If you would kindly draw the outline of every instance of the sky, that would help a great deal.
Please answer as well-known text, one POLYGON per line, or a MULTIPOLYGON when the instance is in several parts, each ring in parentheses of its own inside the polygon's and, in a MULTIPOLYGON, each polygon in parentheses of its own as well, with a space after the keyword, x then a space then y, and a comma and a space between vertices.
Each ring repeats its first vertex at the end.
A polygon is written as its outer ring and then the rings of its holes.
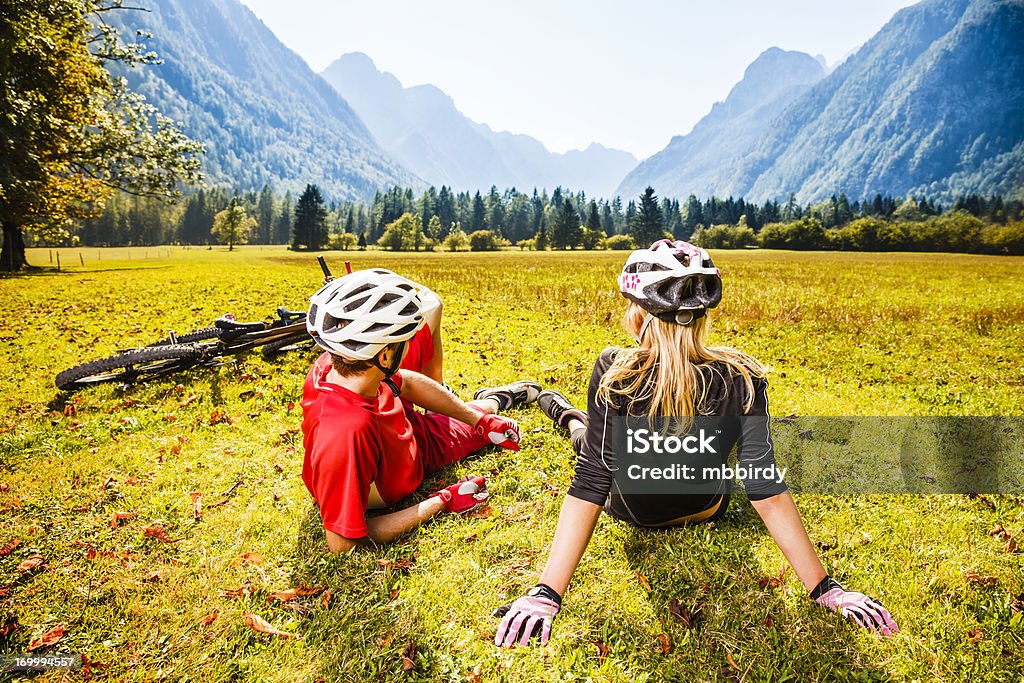
POLYGON ((742 78, 745 69, 765 48, 776 47, 824 56, 830 67, 868 40, 901 8, 915 3, 907 0, 771 0, 516 0, 510 3, 487 0, 241 0, 284 42, 318 73, 345 52, 365 52, 381 70, 393 73, 406 87, 430 82, 449 94, 464 114, 495 129, 532 135, 554 152, 583 148, 594 141, 645 158, 663 148, 674 135, 685 134, 742 78))

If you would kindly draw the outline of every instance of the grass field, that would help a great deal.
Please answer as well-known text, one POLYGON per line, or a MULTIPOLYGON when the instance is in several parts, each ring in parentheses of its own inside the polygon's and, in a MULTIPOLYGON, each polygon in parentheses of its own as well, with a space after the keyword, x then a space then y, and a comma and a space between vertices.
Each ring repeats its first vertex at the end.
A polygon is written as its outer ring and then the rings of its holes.
MULTIPOLYGON (((251 247, 232 252, 195 249, 61 250, 62 273, 49 268, 47 250, 31 251, 28 260, 48 267, 43 273, 0 279, 0 546, 21 539, 0 561, 2 653, 24 652, 30 641, 62 623, 67 633, 49 652, 85 653, 91 678, 126 681, 782 681, 787 680, 1020 681, 1024 667, 1024 558, 989 530, 1001 525, 1024 546, 1024 499, 1012 496, 797 496, 810 533, 833 576, 884 601, 902 627, 899 636, 883 642, 810 605, 791 571, 775 582, 783 559, 742 495, 718 524, 650 533, 603 518, 545 648, 496 650, 491 611, 535 584, 572 471, 571 446, 535 408, 515 412, 525 432, 522 452, 486 452, 427 482, 490 471, 491 514, 472 519, 440 516, 391 548, 335 557, 326 554, 320 525, 301 479, 300 389, 312 355, 266 362, 255 353, 240 363, 120 392, 102 386, 62 399, 51 384, 57 370, 208 323, 222 312, 256 320, 280 305, 301 309, 321 278, 312 255, 251 247), (700 609, 703 619, 691 630, 667 610, 671 599, 700 609), (305 584, 327 589, 284 605, 270 593, 305 584), (295 638, 261 634, 245 626, 244 613, 254 613, 295 638), (17 566, 35 554, 46 561, 21 573, 17 566), (144 534, 158 524, 174 543, 144 534), (197 520, 191 493, 201 493, 202 515, 197 520)), ((770 367, 772 413, 808 415, 1020 415, 1024 410, 1024 258, 972 256, 749 252, 715 252, 725 280, 725 298, 711 327, 714 339, 742 348, 770 367)), ((530 377, 582 401, 593 362, 603 346, 628 343, 617 322, 625 305, 613 287, 622 253, 390 254, 350 253, 355 267, 386 266, 434 288, 445 301, 446 380, 466 399, 479 386, 530 377)), ((81 673, 39 675, 32 680, 83 680, 81 673)), ((331 254, 336 273, 343 256, 331 254)))

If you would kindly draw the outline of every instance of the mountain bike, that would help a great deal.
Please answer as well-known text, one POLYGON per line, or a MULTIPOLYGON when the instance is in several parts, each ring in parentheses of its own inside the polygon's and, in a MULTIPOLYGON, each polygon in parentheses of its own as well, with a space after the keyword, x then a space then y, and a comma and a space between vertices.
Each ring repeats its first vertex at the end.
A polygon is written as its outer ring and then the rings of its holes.
MULTIPOLYGON (((118 382, 125 388, 155 378, 163 377, 198 367, 215 367, 234 361, 225 361, 223 357, 240 354, 262 346, 262 354, 268 358, 289 351, 312 348, 313 344, 305 325, 306 313, 278 307, 275 318, 266 321, 239 322, 230 313, 216 319, 213 325, 179 336, 172 332, 165 338, 148 346, 119 352, 112 356, 72 367, 58 374, 55 379, 56 387, 63 391, 73 391, 101 383, 118 382)), ((323 271, 325 283, 334 278, 321 255, 317 259, 323 271)), ((351 272, 350 263, 346 261, 346 271, 351 272)))

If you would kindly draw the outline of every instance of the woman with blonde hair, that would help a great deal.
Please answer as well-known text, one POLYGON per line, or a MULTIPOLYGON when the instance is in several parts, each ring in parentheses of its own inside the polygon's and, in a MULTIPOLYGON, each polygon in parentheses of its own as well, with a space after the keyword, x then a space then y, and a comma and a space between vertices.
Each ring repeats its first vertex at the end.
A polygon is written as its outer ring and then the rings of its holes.
POLYGON ((674 435, 695 429, 695 421, 707 417, 722 426, 714 452, 722 465, 735 444, 746 495, 814 601, 864 627, 890 636, 899 630, 886 608, 862 593, 846 590, 826 573, 805 530, 797 508, 782 479, 767 474, 776 470, 768 423, 769 418, 766 375, 756 361, 738 350, 707 344, 707 312, 722 300, 721 275, 706 251, 685 242, 661 241, 631 254, 619 278, 620 291, 630 302, 622 324, 637 341, 636 348, 607 348, 599 356, 590 379, 587 414, 577 409, 562 395, 553 391, 541 392, 537 403, 557 425, 568 430, 578 457, 574 480, 563 503, 550 553, 539 583, 520 599, 495 611, 502 618, 494 641, 499 646, 527 645, 535 634, 545 644, 567 588, 602 513, 646 529, 705 522, 722 517, 730 498, 724 478, 719 487, 685 488, 654 494, 623 485, 622 470, 616 466, 616 444, 621 444, 627 420, 645 419, 674 435))

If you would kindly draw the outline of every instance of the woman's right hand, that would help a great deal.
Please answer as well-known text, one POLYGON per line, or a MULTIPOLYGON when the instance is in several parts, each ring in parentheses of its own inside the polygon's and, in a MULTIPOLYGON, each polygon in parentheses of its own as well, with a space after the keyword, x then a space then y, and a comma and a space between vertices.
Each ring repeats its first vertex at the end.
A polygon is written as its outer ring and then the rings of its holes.
POLYGON ((899 629, 888 610, 880 603, 860 592, 846 590, 837 582, 827 575, 812 592, 811 596, 817 604, 828 609, 873 632, 878 631, 884 636, 891 636, 897 634, 899 629))
POLYGON ((526 647, 534 635, 539 636, 541 646, 548 643, 552 622, 561 607, 561 596, 547 585, 540 583, 524 596, 512 603, 498 608, 491 616, 503 618, 498 627, 494 642, 498 647, 512 647, 517 643, 526 647))

